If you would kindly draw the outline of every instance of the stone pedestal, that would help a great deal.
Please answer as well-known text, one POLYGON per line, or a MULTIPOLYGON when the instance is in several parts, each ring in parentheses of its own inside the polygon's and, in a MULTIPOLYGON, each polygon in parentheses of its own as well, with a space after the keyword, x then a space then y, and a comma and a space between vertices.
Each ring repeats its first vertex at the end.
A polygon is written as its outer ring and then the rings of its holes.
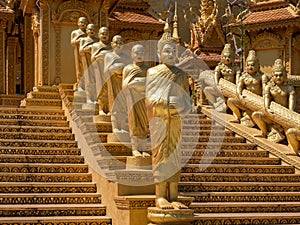
POLYGON ((116 132, 114 133, 108 134, 107 138, 107 142, 110 143, 120 142, 124 143, 128 143, 129 146, 131 146, 130 141, 130 137, 128 132, 116 132))
POLYGON ((95 123, 100 122, 111 122, 111 116, 109 115, 95 115, 93 118, 93 120, 95 123))
POLYGON ((150 225, 186 225, 191 224, 191 223, 194 219, 194 211, 191 209, 170 209, 166 210, 164 209, 160 209, 156 207, 149 207, 147 211, 148 211, 147 217, 151 223, 147 224, 150 225))
POLYGON ((151 170, 152 168, 152 157, 150 156, 142 157, 144 156, 139 157, 131 156, 132 157, 127 157, 126 165, 126 169, 136 169, 147 170, 151 170))
POLYGON ((82 109, 85 110, 92 110, 96 111, 96 107, 97 108, 95 103, 83 103, 82 105, 82 109))

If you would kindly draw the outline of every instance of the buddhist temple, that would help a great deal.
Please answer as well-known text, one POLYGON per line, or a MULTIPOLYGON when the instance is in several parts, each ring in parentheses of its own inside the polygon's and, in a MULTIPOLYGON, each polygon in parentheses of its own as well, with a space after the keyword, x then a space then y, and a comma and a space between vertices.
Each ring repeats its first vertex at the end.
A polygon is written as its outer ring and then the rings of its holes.
POLYGON ((0 6, 0 224, 7 225, 209 225, 300 224, 300 64, 300 2, 296 0, 165 0, 2 0, 0 6), (147 54, 152 57, 150 63, 143 57, 147 54), (79 35, 73 39, 73 31, 78 31, 79 35), (144 47, 145 40, 152 44, 144 47), (84 73, 77 72, 86 66, 84 73))

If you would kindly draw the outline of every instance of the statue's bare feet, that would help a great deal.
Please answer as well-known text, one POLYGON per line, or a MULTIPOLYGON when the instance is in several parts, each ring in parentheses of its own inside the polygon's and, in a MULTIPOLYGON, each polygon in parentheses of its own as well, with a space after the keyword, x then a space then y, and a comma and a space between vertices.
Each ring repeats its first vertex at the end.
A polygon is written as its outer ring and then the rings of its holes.
POLYGON ((174 202, 171 203, 175 209, 188 209, 188 207, 187 206, 180 202, 176 202, 178 201, 174 202))
POLYGON ((142 153, 143 157, 150 157, 150 154, 146 152, 144 152, 142 153))
POLYGON ((104 116, 108 115, 102 110, 100 110, 99 113, 99 115, 104 116))
POLYGON ((142 154, 137 150, 133 150, 132 153, 133 156, 136 157, 142 157, 142 154))
POLYGON ((156 199, 156 207, 162 209, 172 209, 174 208, 172 204, 173 203, 171 203, 164 198, 160 198, 156 199))

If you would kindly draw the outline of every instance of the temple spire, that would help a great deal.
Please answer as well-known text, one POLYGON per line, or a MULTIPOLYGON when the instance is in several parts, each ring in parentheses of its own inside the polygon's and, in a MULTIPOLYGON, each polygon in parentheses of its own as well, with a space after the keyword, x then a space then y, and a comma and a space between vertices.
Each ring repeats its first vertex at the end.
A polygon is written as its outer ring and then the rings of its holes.
POLYGON ((175 1, 174 17, 173 18, 174 21, 173 26, 173 38, 175 38, 177 43, 181 42, 180 41, 180 38, 178 32, 178 17, 177 12, 178 14, 177 5, 177 1, 175 1))

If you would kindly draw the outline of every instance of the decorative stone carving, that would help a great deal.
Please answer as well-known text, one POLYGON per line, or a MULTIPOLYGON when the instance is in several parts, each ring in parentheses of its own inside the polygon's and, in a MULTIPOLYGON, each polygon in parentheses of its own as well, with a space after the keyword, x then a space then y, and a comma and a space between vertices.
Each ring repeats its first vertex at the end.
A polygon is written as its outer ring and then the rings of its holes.
MULTIPOLYGON (((250 50, 248 56, 246 60, 246 68, 237 81, 237 98, 243 98, 242 93, 243 89, 248 90, 258 95, 262 96, 262 92, 267 82, 267 78, 260 70, 260 64, 258 59, 254 50, 250 50)), ((236 100, 230 97, 227 102, 228 106, 232 111, 235 118, 234 122, 240 122, 244 125, 249 127, 253 127, 255 125, 251 118, 252 112, 246 108, 238 104, 236 100), (243 118, 240 111, 240 110, 243 110, 243 118)))
POLYGON ((78 19, 83 16, 86 17, 89 23, 94 23, 97 27, 98 23, 98 10, 89 4, 82 1, 67 1, 65 2, 64 2, 58 6, 57 10, 52 12, 52 20, 54 23, 71 24, 77 23, 78 19))

